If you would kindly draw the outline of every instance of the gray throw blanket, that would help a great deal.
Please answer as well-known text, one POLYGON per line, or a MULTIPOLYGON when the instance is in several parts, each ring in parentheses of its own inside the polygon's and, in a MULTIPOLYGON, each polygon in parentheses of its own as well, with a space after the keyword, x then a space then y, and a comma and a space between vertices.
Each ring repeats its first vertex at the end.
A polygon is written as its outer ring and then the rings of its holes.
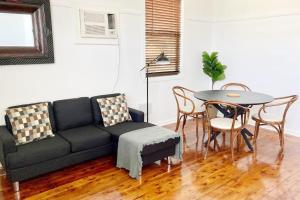
POLYGON ((129 175, 133 178, 138 179, 143 165, 141 155, 144 146, 155 144, 167 141, 168 139, 172 139, 180 136, 180 142, 176 146, 174 158, 182 161, 182 142, 180 134, 165 128, 157 126, 150 127, 141 129, 133 131, 123 134, 119 137, 117 159, 117 168, 124 168, 129 170, 129 175))

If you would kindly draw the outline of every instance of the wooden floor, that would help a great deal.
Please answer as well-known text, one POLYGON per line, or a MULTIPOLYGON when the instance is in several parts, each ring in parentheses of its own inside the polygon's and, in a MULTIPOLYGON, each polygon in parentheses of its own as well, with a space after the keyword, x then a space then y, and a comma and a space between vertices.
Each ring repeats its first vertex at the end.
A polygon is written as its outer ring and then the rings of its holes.
MULTIPOLYGON (((235 164, 232 164, 230 154, 227 148, 219 152, 210 151, 207 159, 203 161, 203 156, 201 152, 201 148, 196 149, 196 140, 193 123, 189 121, 186 128, 187 140, 184 151, 184 159, 182 163, 174 166, 168 172, 168 164, 164 161, 160 166, 155 164, 148 166, 143 169, 143 176, 141 181, 137 181, 128 177, 128 172, 115 168, 115 159, 111 156, 106 157, 75 166, 34 179, 27 181, 21 183, 21 199, 33 199, 37 200, 48 199, 62 200, 91 199, 97 199, 102 200, 109 199, 156 199, 163 200, 174 199, 178 200, 209 199, 220 199, 224 200, 231 199, 251 199, 255 200, 260 199, 300 199, 300 138, 289 136, 286 137, 286 146, 284 155, 279 155, 279 140, 277 135, 268 131, 262 131, 259 138, 258 147, 259 149, 256 161, 253 158, 253 154, 245 148, 236 154, 237 160, 235 164)), ((1 183, 0 190, 0 199, 14 199, 14 194, 10 185, 4 176, 0 178, 1 183)), ((174 125, 167 126, 173 129, 174 125)))

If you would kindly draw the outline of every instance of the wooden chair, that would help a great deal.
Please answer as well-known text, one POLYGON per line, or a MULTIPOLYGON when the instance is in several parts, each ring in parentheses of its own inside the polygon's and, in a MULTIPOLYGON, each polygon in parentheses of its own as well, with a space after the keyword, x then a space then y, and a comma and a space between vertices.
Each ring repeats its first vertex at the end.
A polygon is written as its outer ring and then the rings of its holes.
MULTIPOLYGON (((226 131, 230 133, 230 142, 232 161, 234 161, 234 144, 238 137, 241 138, 240 135, 242 129, 246 126, 249 119, 250 111, 250 109, 236 104, 226 102, 218 101, 208 101, 203 104, 206 106, 206 110, 211 106, 218 105, 222 106, 227 109, 230 109, 230 112, 233 113, 233 118, 229 118, 221 117, 210 116, 209 112, 207 112, 207 116, 206 116, 208 127, 208 138, 206 147, 205 158, 206 159, 209 147, 209 145, 211 141, 212 134, 220 132, 226 135, 226 131), (242 111, 244 112, 243 116, 240 121, 237 119, 238 115, 238 112, 240 112, 242 111)), ((202 139, 202 145, 204 145, 204 136, 202 139)), ((239 146, 239 141, 238 143, 238 148, 239 146)))
POLYGON ((251 89, 247 86, 243 84, 239 83, 230 83, 223 85, 221 88, 221 90, 225 90, 236 89, 234 90, 239 89, 237 90, 251 91, 251 89))
POLYGON ((183 118, 182 133, 183 131, 184 141, 185 139, 185 135, 184 128, 186 123, 187 117, 191 117, 195 119, 196 123, 196 131, 197 143, 198 145, 199 135, 198 129, 199 125, 199 119, 204 119, 202 120, 203 132, 204 135, 205 131, 205 119, 204 121, 205 115, 205 109, 201 103, 196 104, 193 99, 193 97, 194 91, 191 90, 180 86, 176 86, 174 87, 173 88, 173 93, 175 97, 177 105, 177 122, 175 131, 177 132, 179 128, 181 119, 183 118))
MULTIPOLYGON (((228 83, 224 85, 221 88, 221 90, 240 90, 244 91, 248 92, 246 91, 251 91, 251 89, 247 86, 241 83, 228 83)), ((223 133, 223 143, 225 143, 225 136, 223 133)), ((248 107, 250 108, 253 106, 248 107)), ((242 115, 241 117, 243 117, 242 115)))
POLYGON ((278 132, 280 141, 281 151, 282 153, 284 149, 284 130, 286 118, 287 113, 291 105, 298 99, 298 95, 294 95, 290 96, 277 98, 272 102, 267 104, 265 104, 259 109, 258 113, 252 116, 252 118, 255 122, 254 140, 255 152, 256 154, 257 150, 257 146, 256 144, 260 126, 268 125, 274 128, 278 132), (271 115, 272 109, 276 110, 276 112, 280 111, 281 115, 271 115), (266 111, 268 110, 269 112, 266 111))

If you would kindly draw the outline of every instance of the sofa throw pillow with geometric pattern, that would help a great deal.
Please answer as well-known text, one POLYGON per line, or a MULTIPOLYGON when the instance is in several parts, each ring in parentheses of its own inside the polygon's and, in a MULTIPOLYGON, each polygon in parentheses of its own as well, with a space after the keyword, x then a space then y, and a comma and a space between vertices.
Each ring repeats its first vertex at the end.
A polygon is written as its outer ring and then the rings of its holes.
POLYGON ((41 103, 37 104, 28 106, 15 108, 11 108, 6 110, 7 115, 12 126, 12 132, 15 138, 16 145, 24 144, 49 137, 54 137, 55 135, 53 134, 51 125, 49 117, 48 107, 48 103, 41 103))
POLYGON ((121 95, 113 97, 101 98, 97 99, 103 120, 103 123, 105 127, 114 125, 120 123, 128 121, 132 120, 131 119, 131 118, 127 104, 126 98, 124 94, 121 94, 121 95))

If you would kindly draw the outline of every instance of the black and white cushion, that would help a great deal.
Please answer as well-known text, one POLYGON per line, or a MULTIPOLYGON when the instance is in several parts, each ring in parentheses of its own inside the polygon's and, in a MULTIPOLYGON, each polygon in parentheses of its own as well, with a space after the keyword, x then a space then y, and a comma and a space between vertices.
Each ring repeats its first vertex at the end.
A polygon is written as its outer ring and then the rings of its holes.
POLYGON ((15 108, 11 108, 6 110, 7 115, 12 126, 12 132, 14 136, 17 145, 24 144, 37 140, 43 139, 49 137, 54 137, 49 117, 48 103, 41 103, 33 105, 15 108))
POLYGON ((131 118, 127 104, 126 98, 124 94, 122 94, 117 96, 97 99, 100 108, 104 126, 106 127, 110 126, 127 121, 131 121, 131 118))

